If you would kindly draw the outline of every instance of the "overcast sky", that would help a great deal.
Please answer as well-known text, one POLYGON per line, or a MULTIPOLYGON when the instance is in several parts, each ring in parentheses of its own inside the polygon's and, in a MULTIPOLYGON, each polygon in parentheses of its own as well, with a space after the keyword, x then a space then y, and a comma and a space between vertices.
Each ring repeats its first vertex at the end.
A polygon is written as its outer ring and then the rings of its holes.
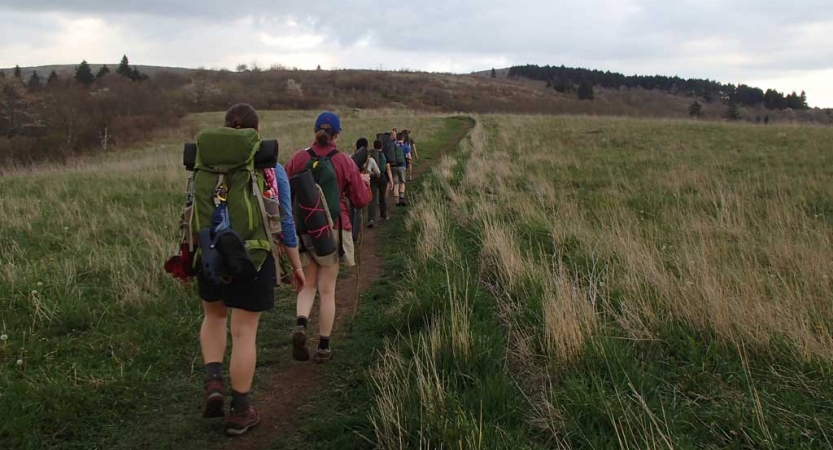
POLYGON ((125 52, 134 64, 233 69, 237 64, 279 65, 311 69, 320 64, 324 68, 409 69, 460 73, 526 63, 563 65, 642 74, 657 74, 716 79, 723 82, 742 83, 789 92, 806 90, 810 106, 833 107, 833 7, 830 0, 482 0, 478 1, 424 0, 416 2, 378 0, 306 1, 287 0, 199 1, 163 0, 116 1, 112 0, 0 0, 0 67, 87 62, 116 64, 125 52))

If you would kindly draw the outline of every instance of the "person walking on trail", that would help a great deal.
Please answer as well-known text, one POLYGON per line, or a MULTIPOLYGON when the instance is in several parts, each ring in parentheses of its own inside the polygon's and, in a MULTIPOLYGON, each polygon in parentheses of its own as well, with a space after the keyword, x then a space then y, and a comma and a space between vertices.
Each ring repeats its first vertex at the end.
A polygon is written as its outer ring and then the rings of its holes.
POLYGON ((418 157, 417 150, 413 136, 411 130, 407 129, 403 129, 404 142, 410 145, 410 150, 412 157, 407 160, 407 180, 408 182, 412 181, 414 162, 418 157))
MULTIPOLYGON (((203 269, 203 264, 198 262, 197 282, 204 312, 200 335, 200 342, 205 368, 205 400, 203 414, 205 418, 224 417, 225 390, 223 379, 223 362, 227 344, 227 321, 231 318, 232 347, 229 371, 232 391, 231 413, 226 419, 225 430, 228 435, 241 435, 259 423, 260 415, 249 402, 248 395, 251 389, 256 365, 256 336, 261 313, 274 308, 277 271, 274 253, 264 250, 266 256, 254 278, 234 277, 219 283, 203 269)), ((250 175, 246 172, 242 188, 235 185, 238 175, 232 171, 219 175, 220 181, 215 184, 216 173, 201 171, 195 172, 195 184, 207 177, 209 196, 224 196, 221 207, 233 212, 246 207, 235 203, 251 200, 235 196, 263 180, 264 196, 277 194, 280 206, 286 214, 280 216, 281 230, 279 240, 294 269, 290 280, 298 291, 305 287, 305 277, 299 255, 294 222, 291 215, 289 182, 283 169, 279 164, 274 169, 262 169, 263 179, 255 178, 249 185, 250 175), (220 194, 221 186, 227 185, 227 190, 220 194)), ((225 127, 240 130, 243 136, 248 128, 257 132, 259 125, 258 115, 249 104, 237 104, 226 112, 225 127)), ((225 131, 225 137, 216 138, 221 145, 210 146, 210 136, 197 138, 207 144, 198 152, 208 152, 212 148, 218 150, 222 159, 228 160, 235 150, 218 139, 226 139, 230 133, 225 131)), ((198 207, 212 205, 216 208, 212 214, 217 214, 217 199, 203 199, 204 190, 197 190, 194 200, 196 221, 201 222, 202 214, 196 214, 198 207)), ((230 214, 231 228, 240 227, 234 214, 230 214)), ((208 153, 201 154, 203 164, 208 158, 208 153)), ((242 152, 248 152, 250 147, 243 146, 242 152)), ((222 135, 222 130, 213 136, 222 135)), ((253 139, 260 139, 254 134, 253 139)))
MULTIPOLYGON (((371 191, 373 184, 373 180, 379 178, 381 174, 380 169, 376 160, 368 157, 369 153, 368 148, 368 140, 363 137, 356 141, 356 150, 351 157, 362 175, 366 174, 370 175, 371 183, 371 191)), ((351 203, 350 210, 350 214, 352 226, 352 235, 354 243, 358 243, 359 235, 362 225, 362 218, 363 210, 354 208, 351 203)))
POLYGON ((392 170, 394 186, 393 192, 397 200, 396 206, 408 206, 405 199, 406 181, 406 172, 407 162, 405 148, 400 141, 402 137, 401 133, 395 134, 392 131, 391 136, 394 158, 392 162, 392 170))
POLYGON ((325 256, 318 255, 314 247, 302 245, 301 257, 306 283, 303 289, 298 292, 296 311, 297 324, 292 333, 293 358, 299 361, 310 360, 307 332, 308 320, 317 292, 320 296, 319 313, 319 342, 314 357, 314 362, 323 363, 332 359, 330 340, 336 315, 335 290, 339 269, 339 260, 341 255, 346 266, 355 266, 353 240, 349 237, 352 229, 348 214, 347 199, 356 208, 362 209, 369 203, 369 175, 361 175, 356 165, 351 158, 337 149, 336 144, 341 128, 338 116, 330 112, 323 112, 317 119, 314 126, 315 140, 310 148, 294 154, 286 166, 288 176, 293 177, 307 170, 318 170, 316 182, 326 198, 333 224, 332 229, 338 251, 325 256))
POLYGON ((396 134, 396 147, 395 147, 397 162, 399 161, 401 151, 401 156, 404 161, 402 168, 402 186, 399 192, 399 201, 398 206, 407 206, 405 199, 405 181, 408 181, 407 175, 411 162, 411 147, 405 140, 404 134, 400 132, 396 134))
POLYGON ((382 149, 383 145, 382 141, 377 139, 373 142, 373 147, 368 154, 368 159, 373 161, 380 169, 380 175, 376 177, 371 176, 371 186, 372 198, 368 208, 368 228, 372 228, 375 226, 376 210, 377 202, 379 207, 381 217, 384 221, 388 219, 387 204, 387 192, 393 191, 393 178, 391 170, 391 166, 385 154, 382 149))

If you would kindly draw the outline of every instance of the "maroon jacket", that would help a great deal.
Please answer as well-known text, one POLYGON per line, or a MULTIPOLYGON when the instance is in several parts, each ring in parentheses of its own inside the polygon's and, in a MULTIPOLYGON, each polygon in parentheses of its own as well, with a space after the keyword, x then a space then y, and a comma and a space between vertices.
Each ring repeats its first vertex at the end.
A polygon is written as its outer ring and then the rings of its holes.
MULTIPOLYGON (((368 205, 370 198, 370 192, 360 174, 356 165, 350 157, 343 153, 339 152, 330 159, 335 169, 341 197, 340 209, 342 229, 346 231, 352 231, 352 226, 346 199, 349 199, 354 208, 361 209, 368 205)), ((285 167, 288 176, 291 177, 305 170, 310 157, 306 150, 298 150, 291 158, 285 167)), ((311 148, 318 156, 323 158, 336 148, 333 144, 322 148, 315 142, 311 148)), ((337 220, 334 227, 339 228, 337 220)))

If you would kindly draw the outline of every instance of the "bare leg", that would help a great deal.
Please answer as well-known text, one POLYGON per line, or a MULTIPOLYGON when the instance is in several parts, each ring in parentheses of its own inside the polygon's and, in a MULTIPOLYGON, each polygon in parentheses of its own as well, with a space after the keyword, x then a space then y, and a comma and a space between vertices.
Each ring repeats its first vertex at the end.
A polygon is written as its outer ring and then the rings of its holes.
POLYGON ((306 283, 302 291, 298 293, 296 308, 296 316, 299 317, 309 318, 314 302, 316 294, 318 289, 317 284, 319 269, 318 264, 313 261, 304 268, 304 272, 306 283))
POLYGON ((319 327, 319 335, 323 337, 330 337, 333 329, 336 309, 335 300, 335 291, 337 278, 339 271, 339 264, 333 264, 335 265, 319 268, 318 286, 320 294, 319 327))
POLYGON ((231 316, 232 350, 230 369, 231 382, 233 390, 242 393, 248 393, 251 389, 256 363, 256 339, 259 320, 261 313, 256 313, 235 309, 231 316))
POLYGON ((200 340, 203 357, 205 364, 223 362, 227 343, 227 324, 228 310, 222 301, 210 302, 203 301, 204 317, 200 332, 200 340))

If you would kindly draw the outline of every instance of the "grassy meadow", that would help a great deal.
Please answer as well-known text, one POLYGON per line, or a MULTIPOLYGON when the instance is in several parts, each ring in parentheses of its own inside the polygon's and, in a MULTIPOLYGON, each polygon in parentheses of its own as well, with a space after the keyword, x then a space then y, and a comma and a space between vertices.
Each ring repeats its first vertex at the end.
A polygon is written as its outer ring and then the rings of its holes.
MULTIPOLYGON (((325 387, 303 408, 300 428, 283 434, 272 448, 302 449, 615 449, 832 448, 833 444, 833 210, 833 128, 605 118, 488 115, 467 119, 385 112, 345 113, 341 148, 350 148, 359 134, 372 135, 391 126, 410 126, 433 169, 414 184, 412 206, 375 231, 387 258, 381 279, 363 296, 355 329, 325 372, 325 387), (448 144, 474 126, 455 150, 448 144)), ((170 279, 160 266, 174 249, 185 180, 180 157, 182 134, 157 138, 158 144, 67 167, 45 167, 0 178, 0 356, 0 448, 218 448, 217 433, 199 418, 201 365, 197 335, 201 315, 195 291, 170 279)), ((279 368, 288 358, 286 332, 294 320, 289 292, 281 292, 276 312, 264 316, 260 330, 259 368, 279 368)), ((280 139, 283 159, 311 141, 314 112, 268 112, 262 115, 263 135, 280 139)), ((221 113, 191 116, 191 131, 221 123, 221 113)))
POLYGON ((818 127, 767 127, 733 124, 600 118, 482 116, 467 140, 434 169, 408 219, 414 250, 407 285, 389 317, 409 317, 398 338, 389 340, 370 376, 370 420, 380 448, 621 448, 626 449, 831 448, 833 440, 833 220, 833 129, 818 127))
MULTIPOLYGON (((91 160, 82 160, 71 166, 45 166, 0 176, 0 398, 0 448, 145 448, 147 433, 189 443, 194 448, 217 437, 199 419, 202 363, 197 339, 202 310, 193 287, 180 285, 164 272, 161 266, 176 248, 177 226, 184 199, 186 173, 181 166, 181 143, 197 130, 222 124, 222 112, 190 116, 189 129, 158 136, 152 145, 91 160)), ((341 148, 349 150, 360 135, 370 137, 393 126, 413 128, 417 140, 427 142, 443 128, 444 117, 380 111, 342 114, 341 148)), ((283 159, 312 142, 315 112, 266 112, 261 114, 262 136, 279 138, 283 159)), ((261 367, 278 366, 287 359, 287 332, 294 320, 293 296, 286 290, 280 294, 276 313, 264 315, 259 338, 263 349, 258 362, 261 367)), ((158 441, 152 448, 170 447, 158 441)))

